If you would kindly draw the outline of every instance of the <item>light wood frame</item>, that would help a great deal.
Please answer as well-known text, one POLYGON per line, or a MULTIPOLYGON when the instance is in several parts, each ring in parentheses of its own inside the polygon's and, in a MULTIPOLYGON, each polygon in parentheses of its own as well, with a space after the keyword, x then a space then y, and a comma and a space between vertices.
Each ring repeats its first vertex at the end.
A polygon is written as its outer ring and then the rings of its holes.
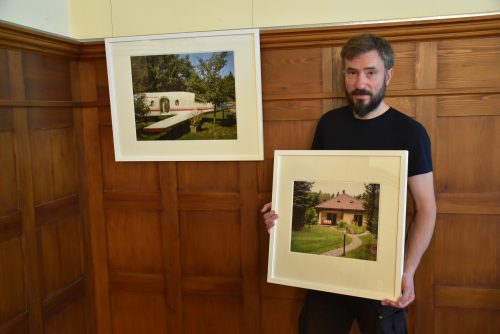
POLYGON ((220 31, 129 37, 107 38, 105 42, 110 94, 115 157, 116 161, 220 161, 243 160, 263 160, 262 103, 261 90, 259 30, 255 29, 220 31), (139 141, 136 137, 133 97, 133 90, 130 57, 169 54, 203 53, 221 51, 233 51, 234 61, 237 120, 237 139, 209 140, 157 140, 139 141))
POLYGON ((279 214, 279 218, 270 235, 268 271, 268 282, 380 300, 385 299, 396 299, 400 296, 403 265, 407 175, 407 151, 281 151, 275 152, 273 183, 273 209, 279 214), (371 261, 330 256, 321 256, 290 251, 292 224, 293 194, 293 182, 300 180, 309 180, 375 183, 380 184, 380 196, 377 261, 371 261))

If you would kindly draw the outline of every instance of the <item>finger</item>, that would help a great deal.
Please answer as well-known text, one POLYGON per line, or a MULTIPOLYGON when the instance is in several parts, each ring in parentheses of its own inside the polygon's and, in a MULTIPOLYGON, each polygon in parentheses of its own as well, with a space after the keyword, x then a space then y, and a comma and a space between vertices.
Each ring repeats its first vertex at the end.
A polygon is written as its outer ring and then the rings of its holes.
POLYGON ((272 203, 270 202, 268 203, 267 203, 262 207, 261 212, 262 213, 269 211, 271 209, 272 203))

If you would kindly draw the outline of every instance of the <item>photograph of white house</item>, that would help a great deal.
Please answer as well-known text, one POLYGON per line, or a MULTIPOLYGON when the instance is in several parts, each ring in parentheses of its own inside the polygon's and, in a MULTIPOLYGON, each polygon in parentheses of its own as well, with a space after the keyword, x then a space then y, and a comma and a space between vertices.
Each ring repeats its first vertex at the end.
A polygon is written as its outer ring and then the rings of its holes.
POLYGON ((235 86, 234 52, 230 51, 216 52, 132 56, 130 60, 131 64, 136 132, 136 137, 138 141, 155 140, 208 140, 237 139, 236 95, 235 86))

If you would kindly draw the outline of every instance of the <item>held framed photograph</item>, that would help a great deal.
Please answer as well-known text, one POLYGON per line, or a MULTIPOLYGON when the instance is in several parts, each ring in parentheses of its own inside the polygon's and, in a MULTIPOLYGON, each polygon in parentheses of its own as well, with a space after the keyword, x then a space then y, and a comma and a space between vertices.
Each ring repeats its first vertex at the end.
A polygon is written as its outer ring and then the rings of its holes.
POLYGON ((110 96, 115 159, 119 161, 204 161, 263 160, 263 144, 259 33, 257 29, 235 30, 128 37, 106 38, 105 43, 110 96))
POLYGON ((396 300, 401 294, 401 280, 403 267, 407 180, 407 151, 343 151, 313 150, 281 151, 275 151, 272 200, 273 206, 279 217, 270 235, 268 270, 268 282, 310 289, 337 293, 379 300, 386 299, 396 300))

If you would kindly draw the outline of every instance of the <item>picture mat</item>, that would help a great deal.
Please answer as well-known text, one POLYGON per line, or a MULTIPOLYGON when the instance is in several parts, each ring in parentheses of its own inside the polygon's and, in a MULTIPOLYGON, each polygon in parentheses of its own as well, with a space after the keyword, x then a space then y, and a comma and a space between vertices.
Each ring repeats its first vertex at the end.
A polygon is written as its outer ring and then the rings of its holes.
POLYGON ((271 232, 269 253, 268 278, 269 282, 381 300, 386 298, 396 300, 401 294, 401 278, 403 265, 406 195, 407 151, 275 151, 273 186, 273 209, 279 214, 279 218, 271 232), (293 181, 306 179, 363 182, 380 184, 380 198, 377 261, 368 261, 338 257, 320 256, 290 251, 293 192, 293 181))
POLYGON ((189 161, 244 160, 263 160, 262 107, 260 69, 260 51, 258 31, 253 29, 224 32, 196 33, 106 39, 106 52, 110 92, 115 159, 119 161, 189 161), (134 110, 132 76, 130 56, 218 52, 229 51, 234 52, 234 68, 237 111, 237 130, 238 138, 233 140, 195 140, 173 141, 138 141, 135 134, 136 128, 134 110))

